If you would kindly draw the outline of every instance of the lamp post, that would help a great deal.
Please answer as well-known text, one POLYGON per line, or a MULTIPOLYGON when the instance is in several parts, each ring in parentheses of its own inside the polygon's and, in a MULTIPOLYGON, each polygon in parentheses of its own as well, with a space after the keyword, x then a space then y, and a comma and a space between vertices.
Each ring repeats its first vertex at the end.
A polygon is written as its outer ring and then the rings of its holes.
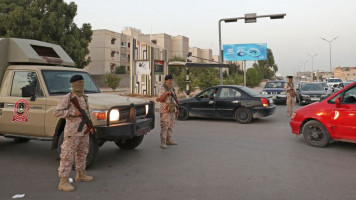
POLYGON ((329 42, 330 56, 330 73, 332 73, 332 70, 331 65, 332 67, 331 58, 331 42, 337 39, 339 36, 336 36, 334 39, 330 40, 329 40, 322 38, 321 39, 327 42, 329 42))
POLYGON ((304 68, 304 72, 306 72, 305 68, 305 64, 309 62, 307 61, 301 61, 302 64, 303 62, 304 68))
MULTIPOLYGON (((279 14, 261 15, 256 15, 256 13, 248 13, 250 14, 245 14, 245 16, 244 17, 230 18, 226 18, 220 19, 218 23, 219 33, 219 62, 222 63, 222 55, 221 32, 221 22, 224 21, 225 23, 236 22, 238 21, 236 20, 244 19, 245 21, 245 23, 255 23, 257 20, 257 18, 263 18, 268 17, 271 19, 283 19, 286 15, 285 13, 279 14)), ((219 70, 220 74, 220 83, 222 86, 223 82, 223 75, 221 66, 219 70)), ((244 67, 244 80, 246 80, 246 67, 244 67)), ((245 83, 247 82, 245 81, 244 81, 245 83)))
POLYGON ((309 54, 306 54, 311 57, 312 61, 312 72, 311 70, 312 76, 311 74, 312 78, 313 82, 314 81, 314 77, 313 68, 313 58, 318 55, 317 53, 313 55, 309 54))

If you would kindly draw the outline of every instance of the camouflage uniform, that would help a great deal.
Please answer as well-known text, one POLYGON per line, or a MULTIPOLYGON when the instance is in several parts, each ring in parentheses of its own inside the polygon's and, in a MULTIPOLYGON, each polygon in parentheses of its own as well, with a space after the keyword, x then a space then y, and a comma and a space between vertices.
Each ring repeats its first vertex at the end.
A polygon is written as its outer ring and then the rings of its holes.
MULTIPOLYGON (((173 133, 172 130, 176 120, 176 115, 175 117, 176 109, 176 104, 173 98, 172 99, 172 95, 168 95, 164 101, 160 103, 160 117, 161 133, 160 131, 161 141, 165 141, 168 139, 170 139, 173 133)), ((161 86, 158 93, 159 98, 167 91, 164 86, 161 86)))
POLYGON ((75 157, 75 164, 76 170, 85 171, 86 163, 86 158, 89 151, 89 134, 84 134, 87 128, 87 124, 84 124, 82 131, 78 133, 78 127, 82 120, 81 117, 73 117, 77 109, 74 104, 70 102, 70 98, 77 97, 80 107, 85 110, 88 116, 90 116, 88 106, 86 102, 88 101, 88 97, 84 95, 80 97, 74 94, 69 93, 63 98, 57 106, 54 112, 54 116, 66 119, 66 124, 64 130, 64 139, 63 143, 61 147, 60 164, 58 169, 58 173, 59 177, 69 177, 75 157))
POLYGON ((290 93, 287 91, 293 89, 294 91, 294 86, 292 82, 291 85, 292 87, 289 86, 288 82, 287 82, 284 87, 284 89, 286 92, 287 99, 286 100, 287 113, 290 117, 293 113, 294 107, 294 98, 296 97, 292 97, 290 93))

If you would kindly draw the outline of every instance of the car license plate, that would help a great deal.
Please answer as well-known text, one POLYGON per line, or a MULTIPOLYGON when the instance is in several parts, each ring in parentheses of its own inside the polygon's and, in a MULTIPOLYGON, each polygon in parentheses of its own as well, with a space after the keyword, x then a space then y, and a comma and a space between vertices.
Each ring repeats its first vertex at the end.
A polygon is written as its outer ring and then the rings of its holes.
POLYGON ((274 96, 271 98, 275 99, 278 97, 274 96))
POLYGON ((319 98, 311 98, 311 101, 319 101, 321 99, 319 98))
POLYGON ((148 126, 147 128, 139 129, 137 131, 137 135, 142 135, 150 131, 150 129, 148 126))

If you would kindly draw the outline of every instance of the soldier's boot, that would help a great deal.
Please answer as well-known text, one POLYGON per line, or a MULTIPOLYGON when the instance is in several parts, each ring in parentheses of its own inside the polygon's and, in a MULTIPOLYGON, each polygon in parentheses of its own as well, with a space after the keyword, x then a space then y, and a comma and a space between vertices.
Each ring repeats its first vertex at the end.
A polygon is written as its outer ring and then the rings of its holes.
POLYGON ((171 137, 168 137, 167 140, 166 144, 169 145, 177 145, 177 143, 171 140, 171 137))
POLYGON ((82 181, 89 182, 87 181, 92 181, 93 179, 93 177, 92 176, 88 176, 85 172, 86 171, 76 171, 76 176, 75 181, 79 182, 82 181))
POLYGON ((60 180, 58 187, 58 190, 61 190, 66 192, 73 191, 75 189, 74 186, 71 185, 69 181, 69 177, 61 177, 60 180))
POLYGON ((160 147, 164 149, 168 149, 167 148, 166 140, 165 139, 161 139, 161 143, 160 147))

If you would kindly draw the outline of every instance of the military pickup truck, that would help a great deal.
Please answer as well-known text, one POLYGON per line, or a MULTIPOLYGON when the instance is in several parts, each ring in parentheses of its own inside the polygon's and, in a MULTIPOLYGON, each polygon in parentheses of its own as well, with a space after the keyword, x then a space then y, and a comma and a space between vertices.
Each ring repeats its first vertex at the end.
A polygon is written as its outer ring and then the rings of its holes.
POLYGON ((105 94, 101 92, 89 74, 84 70, 74 68, 74 62, 59 45, 52 44, 39 41, 14 38, 0 38, 0 136, 13 139, 17 142, 27 142, 31 140, 35 140, 52 141, 52 149, 57 149, 60 154, 60 146, 63 141, 63 134, 66 120, 54 117, 53 112, 60 99, 71 91, 71 85, 69 80, 73 75, 78 74, 82 75, 85 81, 84 92, 89 98, 89 104, 91 119, 96 129, 98 130, 96 134, 90 136, 90 149, 87 158, 87 167, 93 164, 100 148, 106 141, 113 141, 119 148, 127 150, 134 149, 142 142, 144 135, 154 128, 154 122, 155 118, 154 109, 154 101, 148 102, 138 99, 124 97, 117 95, 105 94))

